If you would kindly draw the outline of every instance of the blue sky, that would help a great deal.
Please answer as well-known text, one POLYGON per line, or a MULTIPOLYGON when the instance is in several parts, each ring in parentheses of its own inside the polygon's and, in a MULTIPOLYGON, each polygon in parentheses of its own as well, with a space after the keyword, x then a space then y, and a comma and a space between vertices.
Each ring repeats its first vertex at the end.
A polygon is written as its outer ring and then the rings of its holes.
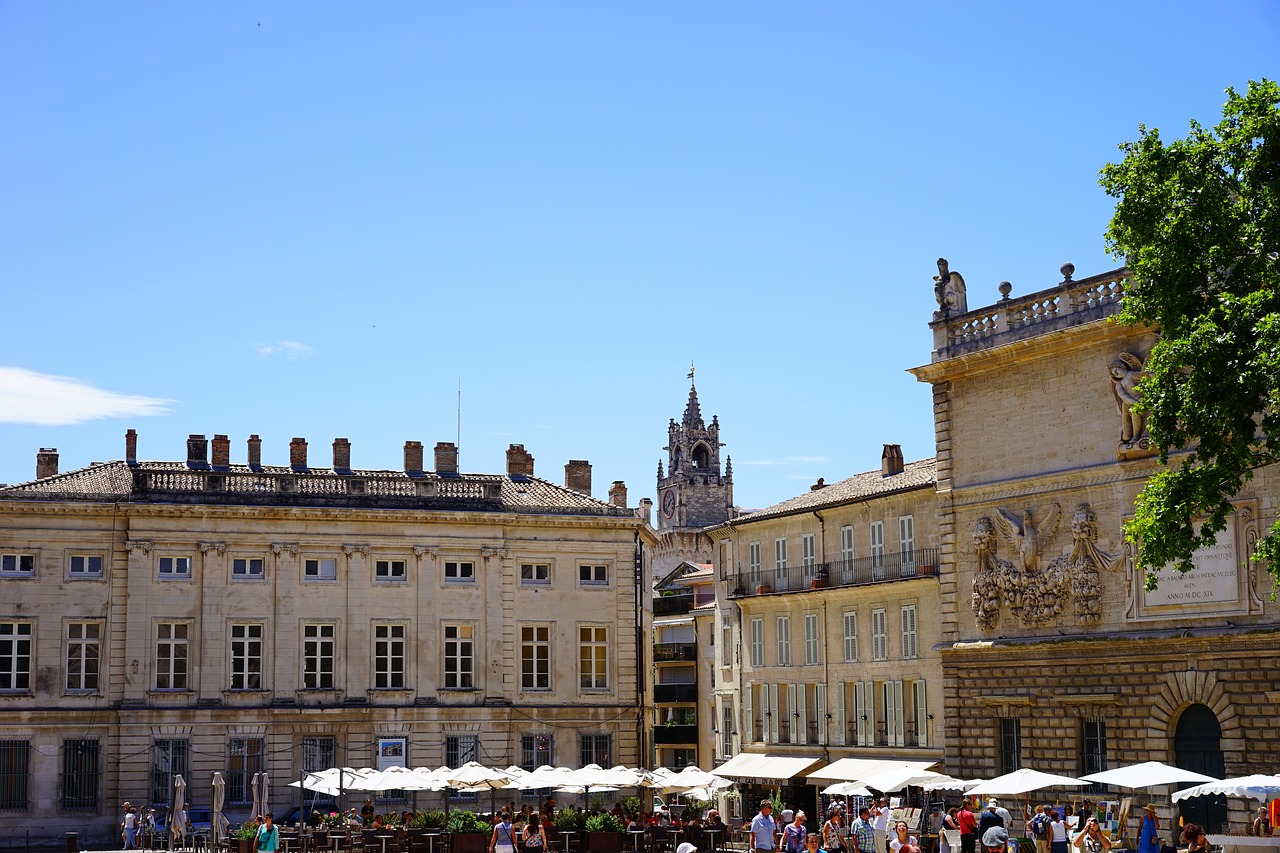
POLYGON ((901 443, 908 460, 933 455, 930 391, 904 371, 929 360, 934 260, 943 255, 967 278, 971 308, 994 302, 1002 278, 1023 294, 1051 285, 1068 259, 1082 276, 1114 267, 1101 238, 1112 208, 1095 175, 1142 123, 1181 137, 1190 118, 1215 122, 1227 87, 1279 73, 1280 7, 1270 0, 1215 3, 932 4, 774 3, 0 3, 0 264, 6 321, 0 360, 0 483, 31 479, 37 447, 58 447, 63 470, 123 455, 123 431, 137 428, 142 459, 184 459, 187 433, 228 433, 238 463, 250 432, 263 436, 265 462, 285 464, 290 437, 307 437, 313 463, 328 464, 333 437, 349 437, 355 467, 399 467, 404 440, 456 440, 458 383, 462 386, 461 466, 467 471, 502 471, 507 443, 522 442, 537 458, 537 473, 559 482, 570 457, 593 462, 596 496, 624 478, 633 501, 651 494, 668 418, 681 415, 693 361, 704 413, 719 415, 742 506, 760 506, 877 465, 883 442, 901 443))

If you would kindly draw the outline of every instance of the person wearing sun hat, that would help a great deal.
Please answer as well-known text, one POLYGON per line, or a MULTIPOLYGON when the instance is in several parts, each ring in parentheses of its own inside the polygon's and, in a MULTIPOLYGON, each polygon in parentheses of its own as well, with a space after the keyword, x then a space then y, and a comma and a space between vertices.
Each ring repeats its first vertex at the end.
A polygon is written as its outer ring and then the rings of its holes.
POLYGON ((1160 853, 1162 843, 1159 834, 1159 824, 1155 803, 1148 803, 1144 807, 1137 849, 1137 853, 1160 853))

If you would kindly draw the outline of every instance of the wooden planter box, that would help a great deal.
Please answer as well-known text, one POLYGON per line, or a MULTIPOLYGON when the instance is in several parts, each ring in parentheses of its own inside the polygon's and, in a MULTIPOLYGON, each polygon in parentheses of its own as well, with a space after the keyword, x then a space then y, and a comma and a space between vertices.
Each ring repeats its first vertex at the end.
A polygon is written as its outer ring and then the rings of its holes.
POLYGON ((489 835, 481 833, 456 833, 451 836, 451 850, 455 853, 487 853, 488 847, 489 835))
POLYGON ((755 587, 755 593, 758 595, 769 594, 773 592, 772 586, 767 584, 760 584, 755 587))
POLYGON ((620 853, 622 846, 622 834, 615 832, 585 832, 587 853, 620 853))
POLYGON ((825 577, 815 577, 810 580, 809 587, 811 589, 816 589, 827 588, 829 585, 829 579, 825 577))

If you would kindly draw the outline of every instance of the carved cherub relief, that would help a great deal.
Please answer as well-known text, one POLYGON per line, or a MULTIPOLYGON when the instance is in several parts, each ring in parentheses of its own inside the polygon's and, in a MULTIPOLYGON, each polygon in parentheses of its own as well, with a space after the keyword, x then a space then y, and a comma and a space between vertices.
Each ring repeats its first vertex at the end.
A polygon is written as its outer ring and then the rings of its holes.
POLYGON ((967 312, 967 302, 966 285, 960 274, 949 270, 949 262, 944 258, 938 258, 937 263, 939 275, 934 277, 935 295, 941 314, 961 314, 967 312))
POLYGON ((1140 397, 1137 385, 1142 376, 1144 365, 1142 360, 1133 353, 1122 352, 1108 366, 1114 396, 1121 419, 1120 435, 1117 450, 1117 459, 1123 459, 1146 455, 1150 452, 1150 440, 1146 428, 1145 417, 1135 409, 1140 397))

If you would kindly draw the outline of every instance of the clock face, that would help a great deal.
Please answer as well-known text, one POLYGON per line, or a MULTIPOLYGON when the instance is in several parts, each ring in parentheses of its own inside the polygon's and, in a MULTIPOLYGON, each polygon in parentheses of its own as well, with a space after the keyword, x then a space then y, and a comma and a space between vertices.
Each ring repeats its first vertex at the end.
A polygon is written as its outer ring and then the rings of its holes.
POLYGON ((664 494, 662 500, 662 510, 665 517, 669 519, 673 516, 676 506, 676 497, 674 489, 670 489, 664 494))

